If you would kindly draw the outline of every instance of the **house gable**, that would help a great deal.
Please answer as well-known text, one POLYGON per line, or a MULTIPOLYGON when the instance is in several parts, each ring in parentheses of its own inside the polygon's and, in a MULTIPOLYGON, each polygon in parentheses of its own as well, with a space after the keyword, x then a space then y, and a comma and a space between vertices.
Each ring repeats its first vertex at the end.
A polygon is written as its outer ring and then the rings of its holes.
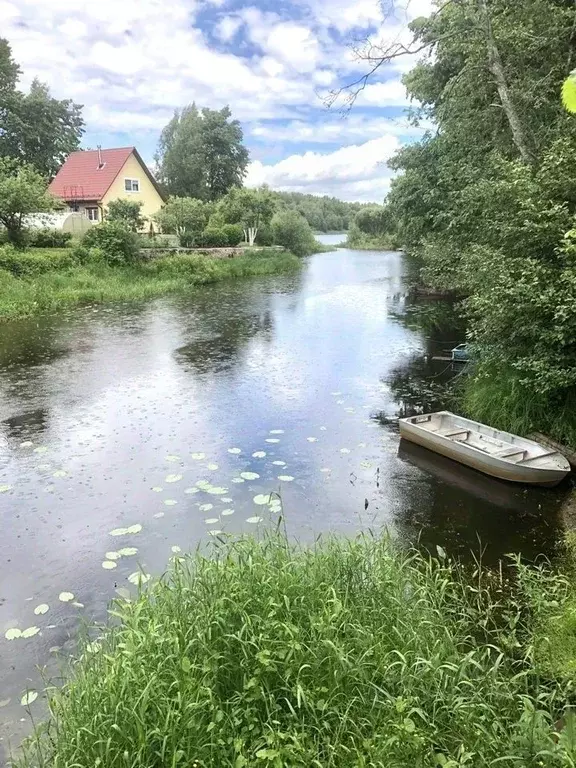
POLYGON ((142 203, 142 215, 148 219, 162 207, 164 200, 157 184, 149 170, 136 150, 134 149, 127 158, 101 199, 101 203, 105 208, 112 200, 123 199, 142 203))

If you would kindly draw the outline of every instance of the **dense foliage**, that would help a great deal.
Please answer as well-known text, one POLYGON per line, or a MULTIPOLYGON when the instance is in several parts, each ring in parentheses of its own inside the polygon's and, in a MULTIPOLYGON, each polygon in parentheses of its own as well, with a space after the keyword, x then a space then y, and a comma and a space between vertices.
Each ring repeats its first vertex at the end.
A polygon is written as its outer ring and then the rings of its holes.
POLYGON ((296 211, 292 209, 277 212, 272 219, 271 224, 274 243, 278 245, 282 246, 298 256, 302 256, 309 255, 319 250, 318 244, 308 223, 304 217, 296 211))
POLYGON ((572 727, 558 733, 553 726, 564 712, 566 686, 540 678, 532 666, 530 612, 523 612, 511 595, 504 598, 500 581, 481 571, 472 584, 459 566, 400 551, 384 540, 331 541, 301 549, 265 536, 264 540, 237 539, 214 549, 210 556, 176 557, 167 576, 134 601, 116 601, 116 626, 84 645, 83 654, 63 688, 48 689, 52 720, 39 728, 16 765, 27 768, 41 765, 115 768, 182 765, 278 768, 349 768, 356 765, 377 768, 471 768, 490 765, 505 768, 564 768, 575 764, 576 748, 572 727))
POLYGON ((27 247, 44 248, 64 248, 72 239, 72 233, 64 231, 60 229, 54 229, 46 227, 38 229, 32 229, 27 232, 26 243, 27 247))
POLYGON ((120 198, 110 202, 107 208, 105 216, 108 222, 116 222, 123 225, 132 232, 138 232, 144 227, 145 221, 141 213, 143 202, 139 201, 132 201, 120 198))
POLYGON ((358 249, 395 249, 398 243, 395 223, 389 207, 373 205, 361 208, 355 216, 349 228, 347 242, 350 247, 358 249))
POLYGON ((122 223, 115 221, 107 221, 92 227, 87 231, 82 240, 82 245, 87 248, 97 248, 102 251, 105 261, 110 265, 119 265, 128 264, 136 261, 140 249, 138 237, 122 223))
POLYGON ((576 120, 562 108, 560 96, 563 81, 573 67, 575 16, 574 5, 566 0, 532 0, 517 5, 501 0, 442 0, 430 18, 413 21, 414 48, 428 53, 404 78, 410 95, 421 105, 413 110, 413 120, 430 119, 437 125, 423 140, 403 148, 390 164, 401 173, 393 182, 386 207, 397 226, 401 243, 421 257, 426 281, 438 288, 452 288, 469 297, 464 306, 478 362, 475 375, 468 382, 467 403, 472 414, 513 430, 543 429, 576 443, 576 416, 564 417, 576 396, 576 348, 574 341, 576 306, 576 235, 573 231, 576 208, 576 177, 572 166, 576 150, 576 120))
POLYGON ((274 194, 279 202, 279 206, 297 210, 308 222, 313 231, 327 232, 331 231, 338 232, 347 231, 356 213, 365 206, 360 203, 343 201, 333 197, 312 195, 295 192, 285 192, 275 191, 274 194))
POLYGON ((45 213, 58 208, 61 204, 47 192, 47 181, 32 166, 13 159, 0 157, 0 223, 5 227, 8 239, 12 244, 23 245, 25 238, 25 217, 32 213, 45 213))
POLYGON ((77 149, 84 130, 84 123, 81 113, 81 107, 70 100, 57 100, 52 97, 47 86, 34 79, 27 94, 16 89, 21 71, 12 57, 10 46, 5 39, 0 38, 0 157, 8 157, 31 165, 44 176, 52 177, 69 153, 77 149))
POLYGON ((160 138, 156 159, 158 166, 158 177, 170 195, 214 201, 222 197, 234 186, 242 185, 248 163, 249 155, 243 144, 243 132, 239 122, 231 118, 231 113, 228 107, 218 110, 205 108, 200 110, 193 104, 177 112, 163 130, 160 138))

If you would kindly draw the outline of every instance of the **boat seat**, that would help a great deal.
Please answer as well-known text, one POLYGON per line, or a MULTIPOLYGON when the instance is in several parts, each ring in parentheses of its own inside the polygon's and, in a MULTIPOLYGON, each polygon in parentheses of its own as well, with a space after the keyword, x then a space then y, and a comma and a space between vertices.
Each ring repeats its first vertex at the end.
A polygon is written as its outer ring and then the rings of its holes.
POLYGON ((554 450, 537 455, 527 457, 518 462, 518 464, 527 463, 534 460, 539 459, 557 454, 558 452, 554 450))
POLYGON ((466 429, 461 429, 453 431, 444 433, 442 432, 438 433, 442 436, 449 438, 462 434, 466 435, 466 439, 470 434, 470 430, 466 429))
POLYGON ((521 454, 522 456, 521 461, 526 460, 527 451, 524 449, 519 449, 507 450, 506 448, 507 452, 495 453, 494 455, 498 458, 509 458, 514 455, 521 454))

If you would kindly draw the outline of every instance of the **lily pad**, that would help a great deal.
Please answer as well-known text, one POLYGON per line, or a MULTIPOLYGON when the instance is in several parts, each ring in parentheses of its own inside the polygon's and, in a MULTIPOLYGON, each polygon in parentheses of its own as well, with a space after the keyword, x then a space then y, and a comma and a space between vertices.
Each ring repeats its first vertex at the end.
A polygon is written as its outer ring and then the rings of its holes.
POLYGON ((241 478, 248 481, 255 480, 260 478, 260 474, 253 472, 242 472, 240 475, 241 478))
POLYGON ((24 448, 29 447, 30 447, 33 445, 33 441, 28 440, 21 443, 20 442, 20 447, 24 448))
POLYGON ((27 639, 34 636, 40 632, 40 628, 36 626, 32 626, 22 631, 22 638, 26 638, 27 639))
POLYGON ((129 582, 136 586, 147 583, 151 578, 152 575, 138 571, 131 574, 127 577, 129 582))
POLYGON ((117 566, 117 562, 115 561, 110 560, 106 560, 102 562, 102 568, 107 570, 111 570, 116 568, 117 566))
POLYGON ((11 490, 13 486, 9 484, 4 484, 0 485, 0 493, 4 493, 9 491, 11 490))
POLYGON ((294 480, 294 478, 293 476, 285 475, 280 475, 277 479, 283 482, 290 482, 294 480))
POLYGON ((307 437, 307 441, 311 443, 315 442, 319 439, 315 437, 307 437))
POLYGON ((126 547, 119 550, 118 554, 124 557, 125 556, 132 556, 138 553, 138 549, 134 547, 126 547))
POLYGON ((121 597, 125 600, 131 600, 131 595, 130 591, 126 588, 122 587, 117 587, 115 591, 121 597))
POLYGON ((16 628, 10 628, 12 629, 8 629, 5 633, 5 638, 8 640, 13 640, 21 637, 22 636, 22 632, 20 629, 16 628))
POLYGON ((165 516, 165 513, 163 512, 158 512, 154 514, 153 517, 157 519, 161 518, 165 516))
POLYGON ((205 458, 205 453, 200 452, 196 452, 191 454, 192 459, 197 460, 201 460, 205 458))
POLYGON ((42 615, 47 613, 49 609, 49 605, 47 604, 39 604, 34 610, 34 614, 37 615, 42 615))
POLYGON ((257 451, 252 454, 252 457, 257 458, 263 458, 266 456, 266 452, 264 451, 257 451))
POLYGON ((166 461, 172 463, 176 463, 180 461, 181 460, 179 456, 175 455, 167 455, 165 458, 166 461))
POLYGON ((75 599, 74 598, 74 594, 70 592, 61 592, 59 595, 59 600, 63 602, 70 602, 75 599))
POLYGON ((217 523, 219 520, 219 518, 208 518, 204 520, 205 523, 211 525, 217 523))
POLYGON ((205 512, 209 511, 214 508, 213 507, 214 505, 210 503, 206 503, 208 504, 203 504, 199 506, 200 511, 205 512))
POLYGON ((171 499, 168 499, 164 500, 164 505, 169 506, 174 506, 178 504, 177 500, 171 499))
POLYGON ((235 484, 240 484, 245 482, 243 478, 239 477, 236 477, 232 479, 231 482, 235 484))
POLYGON ((190 487, 190 488, 185 489, 184 493, 187 494, 194 494, 199 492, 199 489, 194 487, 190 487))
POLYGON ((247 517, 246 522, 252 524, 257 524, 261 522, 262 520, 262 518, 258 516, 254 516, 252 517, 248 518, 247 517))
POLYGON ((67 472, 63 470, 58 470, 53 473, 53 477, 58 478, 62 478, 67 476, 67 472))
POLYGON ((286 466, 286 462, 285 462, 281 460, 277 460, 272 462, 272 464, 276 466, 286 466))
POLYGON ((116 528, 109 532, 109 535, 114 536, 122 536, 127 534, 128 533, 128 529, 124 527, 125 528, 116 528))
POLYGON ((230 497, 222 497, 220 500, 221 502, 226 504, 234 502, 232 501, 234 500, 230 497))
POLYGON ((207 532, 211 535, 214 536, 215 536, 219 535, 223 533, 223 531, 218 529, 214 529, 207 532))
POLYGON ((265 441, 268 443, 272 443, 273 444, 278 443, 281 441, 277 438, 267 438, 265 441))
POLYGON ((241 449, 236 447, 234 447, 228 449, 228 453, 232 454, 233 455, 237 455, 241 454, 241 449))
POLYGON ((224 516, 228 516, 233 514, 234 513, 234 509, 224 509, 226 510, 222 510, 221 515, 224 516))
POLYGON ((158 486, 155 486, 154 488, 153 486, 151 490, 154 492, 159 493, 163 491, 163 488, 158 486))
POLYGON ((28 706, 34 702, 38 698, 38 694, 35 690, 31 690, 26 692, 21 698, 20 702, 22 706, 28 706))
POLYGON ((107 560, 116 560, 120 559, 121 555, 120 551, 108 551, 110 552, 106 552, 105 556, 107 560))
POLYGON ((260 505, 264 505, 269 503, 270 499, 270 494, 259 494, 255 496, 254 495, 253 501, 255 504, 260 505))
POLYGON ((47 452, 48 450, 49 449, 45 446, 38 446, 38 447, 34 449, 34 452, 38 454, 42 454, 47 452))
POLYGON ((282 429, 274 429, 269 431, 270 434, 284 434, 284 430, 282 429))
POLYGON ((142 531, 142 525, 140 524, 135 524, 126 528, 126 532, 129 534, 136 534, 142 531))
POLYGON ((346 448, 341 448, 340 451, 340 453, 345 454, 349 454, 351 452, 350 449, 346 448))
POLYGON ((171 551, 176 554, 181 552, 182 551, 180 546, 176 545, 174 545, 171 547, 171 551))
POLYGON ((215 471, 219 469, 219 465, 215 463, 209 463, 208 465, 207 463, 207 468, 212 471, 215 471))
POLYGON ((213 495, 225 495, 228 491, 228 489, 223 487, 211 486, 212 487, 206 489, 206 492, 213 495))
POLYGON ((165 481, 167 483, 174 483, 179 481, 182 480, 182 474, 170 474, 166 476, 165 481))
POLYGON ((196 486, 202 490, 206 490, 208 488, 212 487, 210 482, 206 479, 202 479, 196 482, 196 486))

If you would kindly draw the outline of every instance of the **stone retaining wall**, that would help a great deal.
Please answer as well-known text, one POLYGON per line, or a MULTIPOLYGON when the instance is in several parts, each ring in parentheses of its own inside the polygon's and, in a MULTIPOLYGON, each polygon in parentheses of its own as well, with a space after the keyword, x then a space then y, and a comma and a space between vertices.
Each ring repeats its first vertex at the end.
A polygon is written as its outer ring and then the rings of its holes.
POLYGON ((213 248, 196 248, 169 247, 165 248, 146 248, 140 250, 140 257, 144 260, 150 260, 161 257, 184 253, 219 259, 227 259, 234 258, 243 254, 246 249, 239 247, 213 248))

